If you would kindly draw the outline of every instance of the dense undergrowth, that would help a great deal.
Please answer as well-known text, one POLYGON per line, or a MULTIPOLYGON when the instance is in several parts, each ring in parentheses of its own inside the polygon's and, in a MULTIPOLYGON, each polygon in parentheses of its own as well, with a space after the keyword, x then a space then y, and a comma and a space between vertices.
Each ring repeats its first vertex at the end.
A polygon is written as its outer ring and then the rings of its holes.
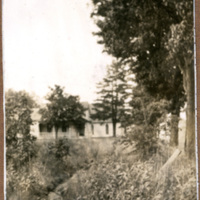
POLYGON ((89 199, 94 200, 103 200, 107 199, 114 200, 174 200, 189 200, 196 199, 196 189, 195 168, 195 164, 190 162, 182 156, 168 168, 161 172, 159 170, 162 165, 162 161, 158 167, 157 157, 153 157, 147 161, 133 160, 132 161, 130 156, 125 159, 109 155, 106 159, 99 162, 94 163, 89 170, 80 170, 73 179, 68 183, 69 187, 64 191, 62 196, 64 200, 72 199, 87 200, 89 199))
POLYGON ((26 164, 16 169, 10 162, 7 168, 7 200, 47 200, 50 192, 56 192, 65 200, 99 200, 103 199, 118 200, 161 200, 189 200, 196 199, 196 195, 195 162, 192 162, 182 155, 164 171, 160 172, 160 168, 165 163, 172 151, 165 148, 162 154, 156 154, 145 160, 141 160, 136 156, 132 154, 116 153, 117 143, 111 151, 102 153, 102 149, 96 148, 95 144, 90 144, 90 149, 86 148, 87 144, 80 142, 65 140, 61 140, 56 142, 42 143, 35 146, 38 152, 34 158, 26 164), (56 188, 63 183, 66 183, 61 192, 56 188))
POLYGON ((57 186, 65 180, 70 178, 77 170, 85 168, 88 166, 88 158, 85 153, 83 148, 81 146, 72 148, 74 145, 68 140, 58 140, 57 142, 39 143, 34 143, 36 150, 37 148, 37 153, 33 159, 18 168, 14 167, 13 163, 9 162, 7 165, 7 189, 7 199, 26 200, 33 199, 47 199, 48 193, 54 190, 56 186, 57 186))

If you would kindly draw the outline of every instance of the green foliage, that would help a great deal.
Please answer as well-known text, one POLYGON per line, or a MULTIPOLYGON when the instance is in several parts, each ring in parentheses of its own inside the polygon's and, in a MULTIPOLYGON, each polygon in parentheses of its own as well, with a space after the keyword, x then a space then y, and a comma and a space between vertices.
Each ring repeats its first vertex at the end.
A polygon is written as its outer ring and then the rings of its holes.
MULTIPOLYGON (((168 37, 171 31, 171 26, 178 24, 183 20, 183 16, 179 12, 180 8, 177 8, 178 2, 164 1, 153 1, 149 2, 145 1, 122 0, 114 0, 110 1, 93 1, 94 5, 94 9, 92 16, 99 30, 95 35, 97 35, 99 39, 99 43, 103 44, 106 52, 130 65, 130 71, 135 74, 136 81, 141 85, 145 86, 153 95, 159 95, 163 98, 172 99, 184 96, 182 78, 182 76, 175 60, 169 64, 166 59, 171 52, 167 47, 168 45, 168 37), (174 86, 178 84, 178 88, 174 86)), ((189 10, 182 6, 187 14, 189 10)), ((171 39, 174 41, 175 38, 171 39)))
MULTIPOLYGON (((138 163, 130 168, 126 163, 115 162, 107 160, 100 165, 96 167, 96 172, 94 171, 89 177, 90 181, 88 182, 89 190, 87 198, 92 199, 96 197, 99 199, 136 199, 137 197, 146 199, 151 198, 151 194, 149 193, 149 189, 151 176, 149 171, 145 172, 144 166, 147 167, 149 163, 138 163), (144 187, 143 190, 140 189, 144 187), (144 182, 146 185, 144 186, 144 182)), ((151 168, 148 169, 152 170, 151 168)))
POLYGON ((167 114, 169 106, 169 102, 165 100, 158 100, 154 98, 149 94, 147 92, 143 87, 137 86, 133 88, 132 96, 132 100, 129 102, 131 109, 126 121, 124 123, 127 128, 126 134, 122 141, 132 144, 133 142, 135 151, 139 153, 144 160, 148 158, 157 152, 159 139, 159 133, 161 129, 160 123, 164 122, 167 114))
MULTIPOLYGON (((99 29, 99 31, 94 34, 98 36, 99 43, 104 45, 104 51, 121 61, 130 65, 130 71, 135 74, 135 79, 139 85, 144 86, 153 96, 170 101, 169 112, 175 115, 179 116, 180 109, 186 101, 188 106, 187 110, 186 133, 186 150, 190 156, 194 156, 195 132, 194 122, 195 118, 194 113, 194 79, 193 50, 193 1, 183 1, 185 0, 175 1, 167 0, 155 1, 113 0, 109 1, 103 0, 93 0, 94 8, 92 16, 99 29)), ((174 137, 176 142, 177 137, 174 137)))
POLYGON ((10 90, 6 92, 5 96, 6 118, 6 155, 7 165, 11 164, 10 163, 16 167, 20 167, 29 161, 35 154, 34 142, 35 138, 30 134, 30 127, 32 123, 31 114, 32 110, 31 109, 36 105, 34 101, 29 95, 29 94, 23 91, 17 92, 10 90))
POLYGON ((117 158, 111 156, 98 163, 94 163, 90 169, 86 171, 82 170, 77 173, 76 177, 74 176, 69 184, 69 188, 66 188, 62 195, 63 199, 90 200, 103 199, 116 200, 143 199, 147 200, 156 199, 162 199, 167 200, 172 199, 176 200, 183 199, 189 200, 196 199, 196 197, 195 166, 184 159, 179 160, 159 176, 157 169, 159 165, 152 159, 144 162, 136 161, 131 165, 128 159, 121 161, 117 158), (79 180, 78 182, 74 181, 77 179, 79 180))
POLYGON ((167 49, 171 52, 168 58, 169 60, 172 59, 182 68, 184 68, 186 63, 191 67, 193 66, 191 66, 193 59, 193 1, 178 1, 175 6, 177 11, 176 11, 182 19, 181 23, 171 26, 170 31, 169 37, 169 41, 167 45, 167 49), (185 64, 182 63, 185 62, 185 64))
MULTIPOLYGON (((191 94, 189 90, 193 90, 193 88, 186 89, 186 85, 194 82, 193 72, 189 73, 185 68, 192 68, 193 54, 192 6, 193 2, 183 1, 184 0, 171 2, 171 0, 151 1, 115 0, 108 1, 104 0, 93 0, 94 8, 92 16, 99 29, 95 34, 99 38, 99 43, 104 45, 104 51, 113 56, 121 62, 130 65, 129 72, 135 75, 135 81, 157 99, 166 99, 169 103, 168 112, 178 116, 186 100, 186 93, 191 94), (186 76, 188 80, 185 80, 186 76)), ((195 110, 190 106, 190 115, 195 110)), ((195 127, 189 127, 191 131, 195 127)), ((124 118, 125 123, 127 118, 124 118)), ((192 122, 187 123, 192 125, 192 122)), ((192 141, 190 143, 195 144, 192 141)))
POLYGON ((129 106, 131 107, 131 111, 130 124, 141 125, 149 125, 156 126, 160 123, 159 119, 165 116, 169 109, 169 106, 170 102, 165 100, 156 99, 145 90, 145 88, 138 85, 138 86, 132 88, 131 100, 129 102, 129 106))
POLYGON ((41 115, 42 113, 41 123, 43 123, 47 124, 52 127, 52 125, 56 127, 56 133, 59 127, 68 126, 72 123, 78 128, 85 123, 85 121, 83 117, 84 115, 84 109, 82 105, 80 104, 78 96, 66 95, 68 94, 64 93, 64 88, 61 87, 55 84, 55 88, 50 88, 50 93, 47 95, 46 99, 47 99, 49 103, 47 103, 46 108, 42 108, 40 111, 41 115))
POLYGON ((107 68, 107 72, 106 76, 103 80, 103 81, 98 84, 99 92, 98 90, 99 98, 95 101, 97 102, 93 104, 94 106, 95 113, 91 116, 93 119, 99 119, 103 121, 109 119, 111 119, 113 124, 113 136, 116 136, 116 123, 120 121, 121 116, 119 115, 123 112, 120 111, 123 110, 124 103, 125 83, 125 75, 123 72, 123 68, 119 62, 113 62, 112 65, 108 66, 107 68))
POLYGON ((27 93, 23 91, 16 92, 11 90, 8 90, 5 95, 6 119, 6 170, 7 180, 6 184, 7 186, 7 194, 12 193, 19 190, 19 198, 26 197, 27 193, 25 192, 30 189, 33 182, 37 182, 37 178, 34 173, 30 173, 30 169, 32 165, 32 161, 36 154, 35 138, 30 134, 30 127, 32 124, 31 114, 32 110, 36 105, 32 97, 27 93))
POLYGON ((157 152, 158 148, 159 148, 158 143, 158 139, 155 128, 152 126, 147 126, 143 125, 145 126, 136 126, 130 131, 128 131, 127 136, 123 141, 123 142, 127 142, 131 144, 134 148, 133 153, 137 153, 139 154, 141 159, 147 159, 157 152))
POLYGON ((156 179, 157 183, 155 182, 156 186, 155 187, 156 191, 155 195, 155 199, 165 199, 163 200, 173 199, 184 200, 197 199, 196 186, 196 180, 195 175, 196 177, 196 172, 195 163, 193 163, 186 158, 182 156, 179 158, 167 169, 156 179))
POLYGON ((47 195, 47 191, 41 180, 41 174, 37 174, 39 173, 35 170, 35 163, 32 163, 32 166, 27 165, 23 166, 19 169, 16 170, 14 166, 12 165, 8 165, 7 168, 6 190, 7 195, 7 199, 11 199, 12 197, 15 199, 23 200, 28 199, 32 199, 45 200, 47 195))
POLYGON ((53 191, 56 187, 64 181, 70 178, 76 172, 81 169, 88 169, 91 162, 94 158, 91 154, 86 154, 86 145, 77 144, 77 142, 74 142, 67 139, 62 139, 55 142, 37 143, 35 147, 37 150, 36 156, 29 161, 29 164, 24 165, 20 168, 15 169, 14 165, 9 164, 7 167, 7 182, 6 180, 7 188, 7 197, 8 199, 14 196, 14 198, 19 198, 19 200, 36 199, 41 200, 48 199, 48 194, 53 191))
POLYGON ((22 200, 31 199, 45 200, 48 199, 48 194, 53 191, 65 200, 71 199, 82 200, 111 199, 116 200, 143 199, 147 200, 156 199, 162 199, 167 200, 171 199, 178 200, 189 200, 196 199, 195 163, 193 163, 183 156, 179 158, 170 166, 160 174, 159 171, 161 167, 171 155, 171 151, 164 146, 163 152, 164 156, 156 155, 150 159, 145 161, 139 160, 124 154, 116 155, 113 153, 107 154, 103 154, 102 148, 98 150, 98 156, 92 154, 97 147, 96 143, 88 145, 88 141, 79 141, 61 140, 56 142, 42 143, 37 146, 38 152, 37 156, 29 167, 24 167, 16 172, 9 164, 7 184, 7 197, 9 200, 12 196, 16 199, 22 200), (86 150, 88 146, 92 152, 86 150))
POLYGON ((13 195, 22 199, 39 199, 37 200, 47 199, 48 193, 54 189, 59 184, 65 179, 69 178, 71 174, 69 173, 74 173, 67 164, 66 160, 69 155, 70 145, 69 140, 59 140, 55 142, 46 143, 42 144, 37 144, 36 147, 38 151, 36 157, 31 159, 28 164, 24 165, 20 168, 16 168, 11 164, 7 166, 7 199, 13 195))
POLYGON ((68 172, 68 167, 66 161, 70 153, 70 146, 71 146, 70 142, 66 139, 62 140, 58 140, 55 142, 50 142, 42 144, 40 146, 38 153, 36 163, 37 161, 42 171, 46 176, 45 178, 44 176, 44 182, 47 189, 48 190, 53 190, 55 186, 56 186, 65 179, 69 177, 70 176, 70 172, 68 172))
POLYGON ((51 154, 55 156, 56 159, 60 160, 64 159, 64 157, 69 155, 70 145, 67 139, 61 139, 57 141, 56 141, 55 145, 54 143, 50 143, 48 147, 49 149, 49 153, 51 156, 51 154))

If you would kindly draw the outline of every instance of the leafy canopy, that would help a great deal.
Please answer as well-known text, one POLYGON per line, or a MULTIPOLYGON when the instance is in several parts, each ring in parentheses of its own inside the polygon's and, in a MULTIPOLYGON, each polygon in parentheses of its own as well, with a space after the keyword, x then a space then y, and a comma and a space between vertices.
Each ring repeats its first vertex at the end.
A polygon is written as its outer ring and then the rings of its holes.
POLYGON ((40 113, 42 114, 41 122, 47 124, 51 126, 55 126, 57 130, 59 127, 68 126, 72 123, 76 126, 78 127, 82 125, 85 121, 83 117, 84 115, 84 108, 79 101, 79 97, 77 96, 68 95, 64 92, 64 88, 60 86, 56 85, 55 86, 54 88, 50 88, 50 93, 46 96, 46 100, 48 101, 45 108, 40 109, 40 113))
POLYGON ((6 153, 7 163, 12 163, 15 165, 20 166, 24 163, 28 161, 35 153, 33 143, 35 139, 30 133, 30 127, 32 124, 31 114, 32 110, 36 105, 36 104, 33 99, 27 92, 23 91, 16 92, 12 90, 8 90, 5 94, 6 119, 6 153))
MULTIPOLYGON (((152 1, 140 0, 142 1, 128 0, 112 0, 108 1, 104 0, 93 0, 94 8, 92 15, 91 15, 99 29, 100 30, 94 34, 99 37, 97 42, 104 45, 104 51, 118 59, 119 59, 130 66, 130 70, 135 76, 135 81, 146 88, 152 95, 163 99, 163 98, 171 101, 171 110, 173 111, 180 108, 184 104, 185 98, 184 99, 185 94, 183 88, 183 78, 178 65, 173 59, 167 59, 172 52, 169 46, 172 42, 168 40, 171 36, 171 27, 176 25, 182 22, 183 16, 178 11, 180 4, 185 11, 187 9, 179 2, 173 2, 170 0, 152 1)), ((171 40, 177 41, 175 37, 171 40)))

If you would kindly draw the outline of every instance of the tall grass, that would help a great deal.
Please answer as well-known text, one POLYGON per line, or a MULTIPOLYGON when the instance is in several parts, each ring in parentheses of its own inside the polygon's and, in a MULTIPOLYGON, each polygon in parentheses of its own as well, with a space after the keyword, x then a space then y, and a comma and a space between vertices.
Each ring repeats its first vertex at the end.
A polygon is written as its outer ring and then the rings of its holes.
POLYGON ((56 189, 58 185, 72 177, 74 173, 82 169, 87 170, 91 165, 91 163, 98 160, 99 152, 99 147, 91 141, 71 140, 64 139, 64 140, 53 141, 43 142, 38 142, 34 144, 36 149, 37 149, 37 153, 33 159, 23 165, 22 164, 20 168, 16 168, 15 165, 9 163, 6 168, 7 170, 7 184, 6 182, 7 199, 14 200, 22 200, 37 199, 39 200, 48 199, 48 194, 56 189))
POLYGON ((157 163, 152 159, 145 161, 137 161, 131 166, 128 159, 119 162, 116 158, 108 157, 100 163, 94 163, 92 167, 88 170, 83 170, 76 174, 74 178, 68 182, 68 186, 62 196, 66 200, 71 199, 94 200, 98 199, 123 200, 153 200, 151 199, 160 200, 191 200, 196 199, 196 189, 195 168, 195 164, 190 162, 182 156, 161 174, 154 168, 158 168, 157 163), (74 181, 76 179, 79 181, 74 181))
POLYGON ((7 166, 7 200, 47 200, 50 193, 54 192, 65 200, 108 200, 155 200, 192 200, 196 198, 195 162, 187 159, 184 155, 180 155, 170 166, 160 173, 160 169, 167 160, 173 151, 173 149, 167 148, 163 145, 158 153, 146 160, 141 160, 132 153, 125 153, 117 142, 113 147, 113 141, 99 140, 64 140, 64 141, 41 143, 37 145, 38 152, 36 157, 30 163, 17 170, 11 166, 7 166), (118 153, 115 152, 118 147, 118 153))

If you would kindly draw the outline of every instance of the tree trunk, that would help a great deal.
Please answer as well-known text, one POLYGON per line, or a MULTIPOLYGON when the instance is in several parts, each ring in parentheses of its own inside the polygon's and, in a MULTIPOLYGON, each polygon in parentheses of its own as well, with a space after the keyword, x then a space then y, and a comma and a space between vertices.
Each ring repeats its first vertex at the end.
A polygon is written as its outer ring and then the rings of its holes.
POLYGON ((125 125, 124 130, 124 134, 128 133, 127 132, 127 127, 125 125))
POLYGON ((170 145, 174 147, 178 146, 178 135, 179 127, 178 129, 179 119, 179 115, 175 114, 172 114, 171 117, 171 124, 170 129, 171 133, 170 138, 170 145))
POLYGON ((116 137, 116 122, 113 122, 113 137, 116 137))
POLYGON ((58 127, 55 127, 55 138, 57 141, 58 137, 58 127))
POLYGON ((195 152, 195 105, 194 86, 194 70, 193 65, 188 65, 185 70, 184 77, 184 83, 186 94, 187 99, 186 118, 186 135, 185 148, 186 152, 191 159, 194 156, 195 152))

